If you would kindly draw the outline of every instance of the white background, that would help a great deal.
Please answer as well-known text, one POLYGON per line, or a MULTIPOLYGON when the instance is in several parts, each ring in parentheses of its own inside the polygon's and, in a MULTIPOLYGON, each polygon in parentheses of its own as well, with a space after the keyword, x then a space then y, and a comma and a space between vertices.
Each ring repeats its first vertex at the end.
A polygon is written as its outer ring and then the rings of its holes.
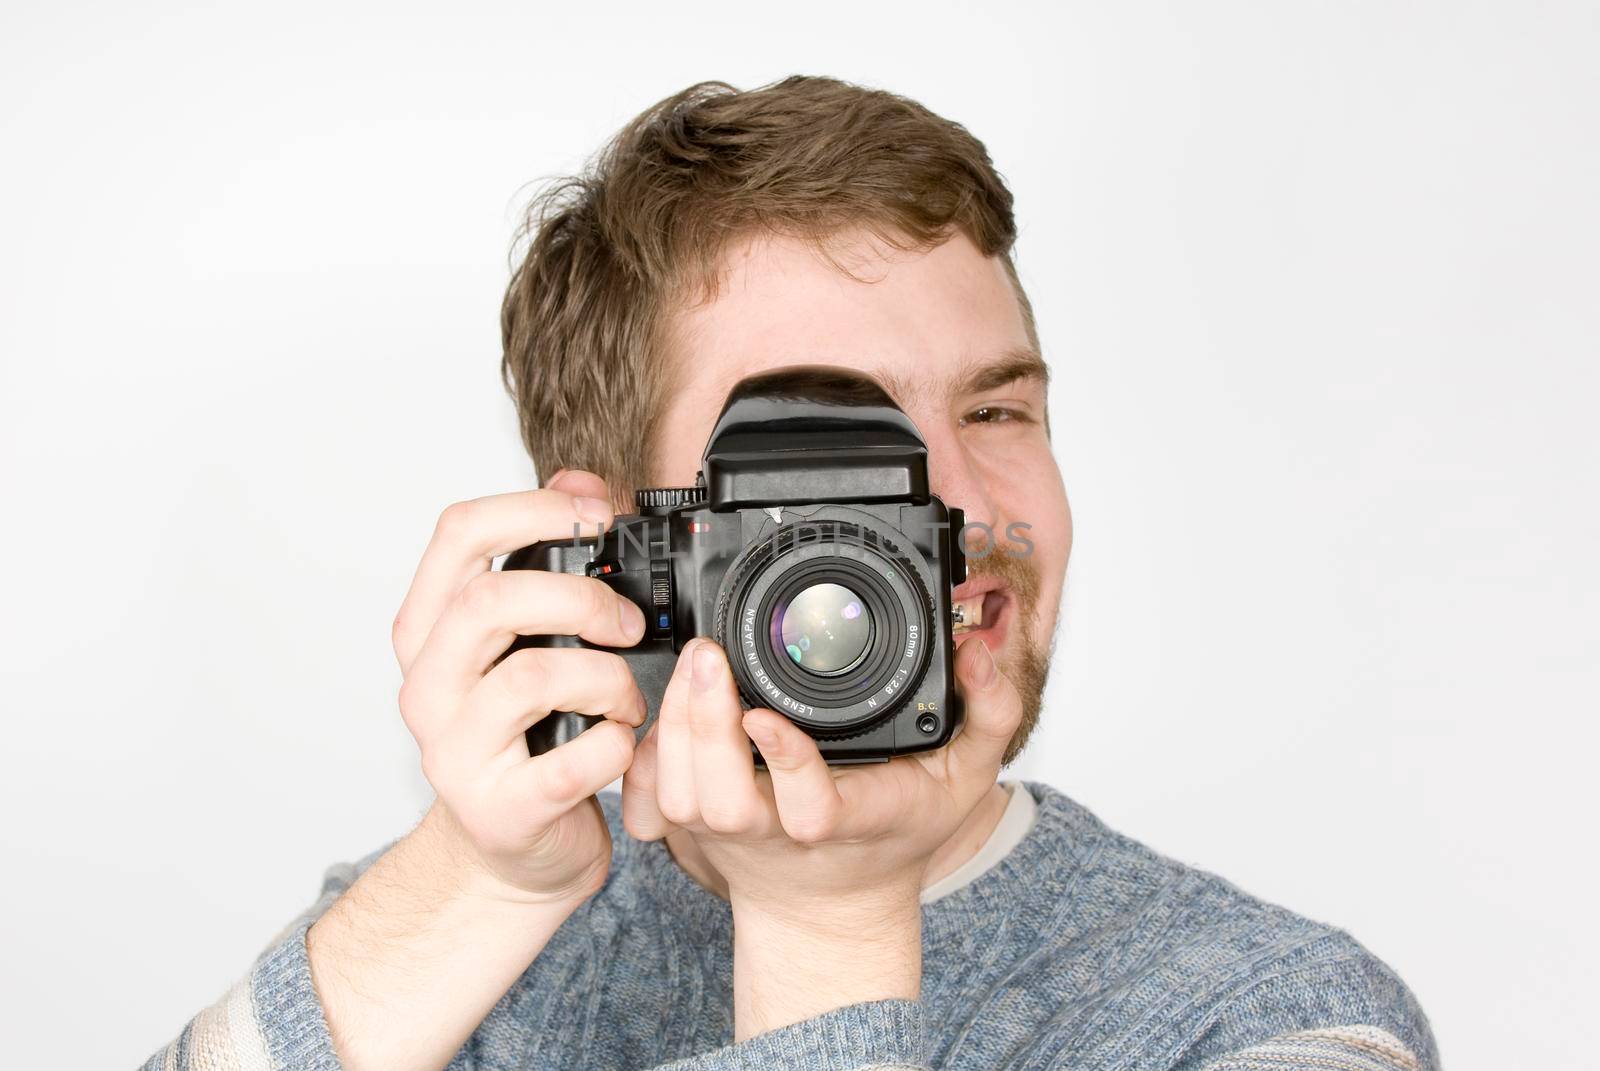
POLYGON ((1597 977, 1592 874, 1600 523, 1595 435, 1600 162, 1600 33, 1592 4, 1263 3, 873 6, 869 5, 453 5, 17 5, 0 17, 0 402, 4 884, 0 888, 6 1063, 20 1067, 133 1066, 241 974, 269 935, 313 898, 325 863, 355 858, 408 828, 428 798, 395 704, 389 625, 438 510, 453 500, 532 485, 496 368, 508 241, 529 181, 571 170, 638 109, 705 77, 751 86, 793 72, 828 73, 895 89, 971 126, 1018 194, 1021 265, 1055 372, 1054 425, 1079 532, 1044 728, 1012 774, 1052 782, 1154 847, 1354 933, 1416 989, 1453 1068, 1589 1064, 1597 977))

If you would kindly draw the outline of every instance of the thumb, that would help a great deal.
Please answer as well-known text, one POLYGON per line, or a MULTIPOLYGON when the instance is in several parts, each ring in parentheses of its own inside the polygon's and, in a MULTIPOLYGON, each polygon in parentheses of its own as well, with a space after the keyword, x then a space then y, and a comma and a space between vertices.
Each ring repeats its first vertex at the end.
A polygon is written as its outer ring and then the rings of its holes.
POLYGON ((964 702, 964 721, 960 732, 947 747, 952 776, 958 783, 951 786, 961 792, 980 794, 988 789, 998 773, 1002 757, 1022 718, 1022 700, 1016 688, 1000 669, 990 650, 981 637, 974 637, 961 644, 956 656, 957 685, 964 702))

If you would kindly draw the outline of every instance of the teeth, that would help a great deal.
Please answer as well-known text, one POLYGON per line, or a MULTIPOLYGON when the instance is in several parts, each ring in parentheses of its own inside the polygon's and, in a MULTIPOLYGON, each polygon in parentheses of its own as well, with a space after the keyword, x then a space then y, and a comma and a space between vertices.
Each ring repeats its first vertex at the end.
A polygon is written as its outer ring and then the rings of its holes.
POLYGON ((954 631, 959 633, 983 627, 983 596, 977 596, 966 600, 955 602, 952 607, 954 631))

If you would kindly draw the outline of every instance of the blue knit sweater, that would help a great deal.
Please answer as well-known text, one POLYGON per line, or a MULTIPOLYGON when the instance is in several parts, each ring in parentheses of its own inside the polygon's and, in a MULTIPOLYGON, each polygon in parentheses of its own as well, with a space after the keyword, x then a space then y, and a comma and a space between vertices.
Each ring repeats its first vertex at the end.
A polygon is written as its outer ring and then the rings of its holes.
MULTIPOLYGON (((612 869, 604 888, 572 915, 451 1062, 452 1071, 531 1069, 717 1071, 733 1069, 859 1071, 869 1068, 1078 1069, 1431 1069, 1439 1066, 1434 1041, 1419 1005, 1394 973, 1345 933, 1258 901, 1217 877, 1173 862, 1110 830, 1061 793, 1041 783, 1022 782, 1039 805, 1034 825, 1012 852, 970 884, 924 906, 922 999, 850 1005, 734 1045, 732 1001, 732 921, 729 905, 697 885, 672 860, 662 843, 638 843, 622 829, 618 796, 600 796, 615 844, 612 869)), ((305 931, 373 857, 328 871, 321 899, 260 958, 250 975, 146 1065, 175 1071, 339 1068, 306 963, 305 931)))

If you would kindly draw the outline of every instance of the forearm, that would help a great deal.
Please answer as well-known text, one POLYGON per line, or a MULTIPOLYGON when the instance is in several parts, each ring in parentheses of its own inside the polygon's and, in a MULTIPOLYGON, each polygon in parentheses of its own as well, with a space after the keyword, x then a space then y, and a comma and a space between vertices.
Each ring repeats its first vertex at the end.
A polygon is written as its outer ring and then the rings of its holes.
POLYGON ((920 995, 921 965, 920 906, 914 887, 842 901, 837 898, 812 910, 800 904, 773 910, 734 900, 734 979, 735 1037, 742 1040, 849 1005, 888 1000, 917 1000, 920 995))
POLYGON ((313 983, 344 1071, 440 1071, 578 905, 581 898, 545 902, 507 897, 459 856, 448 812, 436 804, 419 826, 370 867, 307 933, 307 950, 313 983))

